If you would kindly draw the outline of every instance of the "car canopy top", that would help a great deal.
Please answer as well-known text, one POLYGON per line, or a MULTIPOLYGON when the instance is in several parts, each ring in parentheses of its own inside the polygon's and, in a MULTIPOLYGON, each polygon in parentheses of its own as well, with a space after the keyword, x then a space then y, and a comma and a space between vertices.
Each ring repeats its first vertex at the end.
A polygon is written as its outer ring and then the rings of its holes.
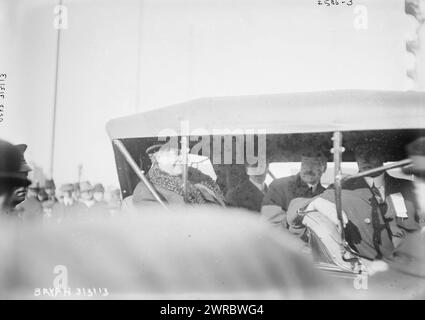
POLYGON ((182 122, 186 122, 192 130, 201 128, 215 134, 226 133, 230 130, 256 131, 265 130, 267 134, 278 134, 349 131, 404 129, 420 129, 425 127, 425 92, 402 92, 351 90, 335 91, 261 95, 203 98, 197 99, 187 102, 112 120, 107 123, 107 131, 111 139, 119 139, 153 137, 179 135, 182 129, 182 122))

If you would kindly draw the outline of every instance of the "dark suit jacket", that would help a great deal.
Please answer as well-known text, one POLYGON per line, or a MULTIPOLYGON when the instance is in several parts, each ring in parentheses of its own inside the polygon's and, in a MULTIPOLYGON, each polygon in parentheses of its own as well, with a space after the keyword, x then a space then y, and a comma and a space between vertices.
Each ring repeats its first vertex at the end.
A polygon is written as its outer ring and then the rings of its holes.
POLYGON ((288 208, 290 202, 295 198, 311 198, 322 193, 325 189, 319 182, 319 184, 314 192, 310 192, 308 185, 302 181, 299 174, 297 175, 281 178, 275 180, 270 184, 269 189, 264 198, 262 205, 275 205, 281 207, 284 212, 286 212, 288 208))
POLYGON ((264 193, 259 190, 248 178, 236 186, 232 188, 227 192, 225 200, 227 205, 233 207, 240 207, 248 209, 248 210, 260 212, 261 210, 261 205, 264 197, 264 193))
MULTIPOLYGON (((365 180, 361 178, 349 181, 343 185, 342 202, 344 211, 347 215, 349 222, 346 227, 346 237, 351 246, 358 251, 360 255, 366 258, 373 259, 390 258, 396 246, 403 241, 407 233, 415 231, 420 228, 414 202, 413 186, 410 181, 394 178, 385 173, 385 182, 386 204, 383 206, 378 204, 373 194, 365 180), (391 199, 390 194, 401 193, 404 199, 405 206, 407 211, 408 218, 403 219, 396 216, 396 211, 391 199)), ((334 202, 334 189, 328 189, 320 196, 326 199, 334 202)))

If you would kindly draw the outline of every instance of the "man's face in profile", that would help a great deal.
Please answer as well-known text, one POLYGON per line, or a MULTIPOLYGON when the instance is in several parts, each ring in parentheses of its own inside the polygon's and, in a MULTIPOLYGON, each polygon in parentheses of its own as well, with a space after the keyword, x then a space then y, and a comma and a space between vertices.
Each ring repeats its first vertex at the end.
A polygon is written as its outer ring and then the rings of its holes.
POLYGON ((302 180, 306 183, 314 185, 320 182, 321 177, 325 170, 325 167, 321 159, 317 157, 302 157, 301 164, 300 176, 302 180))

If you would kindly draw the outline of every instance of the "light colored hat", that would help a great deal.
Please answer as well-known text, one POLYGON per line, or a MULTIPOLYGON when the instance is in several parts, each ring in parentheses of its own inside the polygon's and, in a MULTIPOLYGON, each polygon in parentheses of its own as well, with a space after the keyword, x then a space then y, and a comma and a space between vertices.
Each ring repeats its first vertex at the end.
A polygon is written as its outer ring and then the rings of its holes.
POLYGON ((73 184, 67 183, 69 184, 63 184, 60 189, 60 191, 65 192, 70 192, 74 191, 74 187, 73 184))
POLYGON ((93 187, 89 181, 84 181, 80 183, 80 192, 85 192, 92 191, 93 189, 93 187))

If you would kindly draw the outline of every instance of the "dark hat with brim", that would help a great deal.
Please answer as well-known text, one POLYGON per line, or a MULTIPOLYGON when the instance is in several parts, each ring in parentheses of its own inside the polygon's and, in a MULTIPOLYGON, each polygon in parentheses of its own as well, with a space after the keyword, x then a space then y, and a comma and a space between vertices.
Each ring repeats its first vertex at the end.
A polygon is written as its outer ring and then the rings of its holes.
POLYGON ((8 172, 4 172, 0 171, 0 182, 3 183, 16 187, 26 187, 30 185, 31 181, 26 178, 19 173, 8 172))
POLYGON ((0 182, 11 187, 17 187, 26 186, 30 185, 31 181, 27 179, 26 174, 22 173, 20 169, 21 154, 18 148, 7 142, 3 140, 0 140, 0 182))

